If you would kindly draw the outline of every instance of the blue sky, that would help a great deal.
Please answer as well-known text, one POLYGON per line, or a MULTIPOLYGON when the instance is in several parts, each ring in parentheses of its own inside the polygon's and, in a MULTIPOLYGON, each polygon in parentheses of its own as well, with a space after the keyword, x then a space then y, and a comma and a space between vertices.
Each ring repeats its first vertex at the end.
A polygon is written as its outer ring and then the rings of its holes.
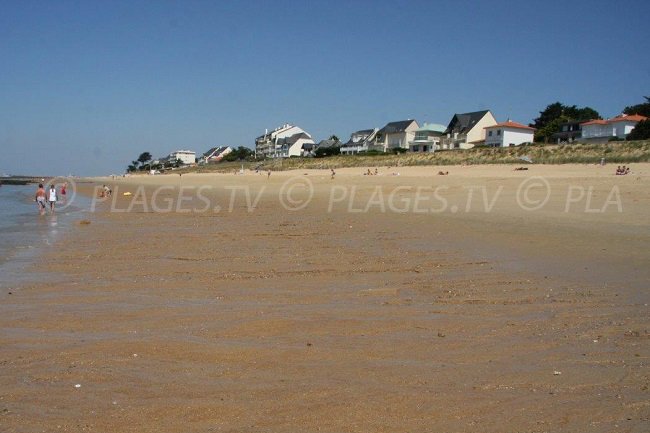
POLYGON ((408 119, 447 124, 454 113, 490 109, 499 120, 511 119, 527 124, 547 105, 558 100, 566 104, 591 107, 607 118, 619 113, 625 106, 640 103, 650 92, 650 31, 647 24, 650 2, 644 1, 431 1, 276 1, 215 2, 211 1, 0 1, 0 172, 86 175, 119 173, 144 150, 161 157, 178 148, 202 152, 215 145, 253 146, 255 136, 286 122, 298 124, 319 140, 335 134, 345 140, 353 130, 383 126, 388 121, 408 119))

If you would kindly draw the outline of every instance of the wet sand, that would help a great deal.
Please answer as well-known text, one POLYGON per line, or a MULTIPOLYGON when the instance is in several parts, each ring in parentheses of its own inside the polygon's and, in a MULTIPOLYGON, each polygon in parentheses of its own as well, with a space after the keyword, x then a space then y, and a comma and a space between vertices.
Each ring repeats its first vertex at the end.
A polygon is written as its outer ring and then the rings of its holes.
POLYGON ((97 203, 92 221, 58 244, 57 251, 44 257, 38 268, 47 271, 53 280, 25 284, 0 294, 0 430, 10 432, 59 431, 140 432, 316 432, 455 432, 648 431, 650 425, 649 251, 650 164, 638 164, 630 176, 613 177, 613 166, 530 166, 529 171, 515 172, 512 166, 380 168, 380 176, 362 176, 364 169, 340 169, 333 180, 326 170, 263 174, 158 176, 97 180, 111 183, 116 199, 97 203), (179 210, 204 208, 205 202, 191 192, 204 185, 209 212, 152 212, 154 190, 161 185, 171 186, 156 195, 156 207, 178 203, 180 185, 189 193, 179 210), (522 192, 539 175, 548 182, 548 199, 538 210, 525 210, 544 201, 547 190, 541 187, 522 192), (567 204, 570 188, 585 190, 584 199, 567 204), (447 199, 445 210, 432 191, 440 186, 439 197, 447 199), (301 210, 286 210, 308 200, 301 210), (449 176, 437 176, 438 169, 450 171, 449 176))

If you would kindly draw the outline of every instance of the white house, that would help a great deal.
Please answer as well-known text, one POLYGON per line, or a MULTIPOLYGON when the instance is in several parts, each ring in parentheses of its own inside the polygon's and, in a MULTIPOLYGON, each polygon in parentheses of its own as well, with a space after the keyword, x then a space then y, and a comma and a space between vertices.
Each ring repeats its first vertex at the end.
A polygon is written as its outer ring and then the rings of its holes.
POLYGON ((415 131, 413 140, 409 142, 409 147, 412 152, 433 152, 440 149, 440 144, 441 138, 446 130, 446 126, 439 124, 427 123, 425 122, 423 126, 415 131))
POLYGON ((637 123, 648 118, 637 114, 633 115, 628 115, 622 114, 618 116, 607 120, 596 119, 581 124, 582 132, 581 141, 594 142, 603 142, 615 137, 621 139, 625 139, 629 133, 633 130, 637 123))
POLYGON ((278 157, 301 156, 304 152, 303 145, 315 144, 311 135, 298 126, 286 124, 277 128, 270 132, 266 131, 264 135, 260 136, 255 139, 255 147, 256 155, 262 157, 278 157))
POLYGON ((351 134, 350 140, 342 145, 340 149, 341 154, 348 154, 346 155, 356 154, 360 152, 364 152, 369 150, 369 143, 373 141, 375 136, 378 131, 377 127, 372 129, 369 129, 356 131, 351 134))
POLYGON ((497 124, 497 121, 489 110, 485 110, 475 112, 456 114, 453 116, 445 132, 446 136, 441 140, 441 149, 469 149, 485 141, 485 128, 497 124))
POLYGON ((485 127, 485 145, 492 147, 504 147, 517 146, 524 143, 532 143, 534 139, 534 128, 509 120, 508 121, 485 127))
POLYGON ((184 150, 178 150, 170 153, 169 158, 170 161, 175 161, 180 160, 184 165, 190 164, 194 164, 196 161, 196 154, 194 151, 184 150))
POLYGON ((201 160, 202 163, 215 163, 220 161, 227 155, 233 151, 233 148, 228 146, 222 146, 218 147, 214 147, 210 149, 202 155, 201 160))
POLYGON ((274 157, 281 157, 304 156, 311 151, 315 144, 313 140, 309 134, 305 132, 300 132, 289 137, 276 140, 274 157))
POLYGON ((408 149, 409 143, 414 140, 415 132, 419 127, 417 121, 410 119, 401 121, 390 122, 377 132, 374 138, 374 142, 370 146, 371 150, 373 148, 386 152, 397 148, 408 149))

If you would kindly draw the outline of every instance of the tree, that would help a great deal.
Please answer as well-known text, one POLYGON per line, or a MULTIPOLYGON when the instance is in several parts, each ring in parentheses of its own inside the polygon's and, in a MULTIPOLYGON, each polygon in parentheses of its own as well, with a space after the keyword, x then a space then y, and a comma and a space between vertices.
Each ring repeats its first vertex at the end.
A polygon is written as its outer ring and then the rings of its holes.
POLYGON ((624 114, 631 115, 636 114, 641 115, 646 117, 650 117, 650 97, 644 96, 646 102, 644 103, 626 107, 623 111, 624 114))
POLYGON ((144 152, 142 153, 141 153, 137 160, 140 164, 141 164, 140 169, 144 169, 144 166, 153 159, 150 153, 148 152, 144 152))
POLYGON ((238 148, 234 150, 223 158, 226 161, 236 161, 249 159, 253 155, 253 151, 247 147, 243 146, 239 146, 238 148))
POLYGON ((329 139, 330 140, 337 142, 339 142, 340 141, 338 137, 334 134, 330 136, 329 139))
POLYGON ((341 154, 340 153, 340 147, 338 146, 331 146, 327 147, 320 147, 315 150, 314 155, 316 158, 332 156, 341 154))
POLYGON ((650 139, 650 118, 637 123, 633 130, 627 135, 626 140, 643 140, 650 139))
POLYGON ((530 126, 536 128, 535 140, 548 142, 552 135, 560 130, 560 124, 572 121, 584 121, 601 118, 597 111, 589 107, 578 108, 576 105, 571 106, 567 106, 559 102, 555 102, 547 106, 534 121, 530 126))

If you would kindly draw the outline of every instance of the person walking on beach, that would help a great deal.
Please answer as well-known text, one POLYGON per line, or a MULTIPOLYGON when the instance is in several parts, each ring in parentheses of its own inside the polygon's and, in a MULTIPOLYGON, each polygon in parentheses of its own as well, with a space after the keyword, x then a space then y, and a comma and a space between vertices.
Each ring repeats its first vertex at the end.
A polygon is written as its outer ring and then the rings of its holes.
POLYGON ((54 184, 51 184, 48 196, 48 200, 50 205, 50 209, 51 213, 55 213, 55 206, 57 199, 57 192, 54 184))
POLYGON ((267 179, 269 179, 271 175, 271 170, 268 170, 267 175, 267 179))
POLYGON ((35 196, 35 200, 38 206, 40 216, 41 214, 42 216, 45 212, 46 206, 45 202, 46 197, 46 193, 45 191, 42 183, 40 183, 36 192, 35 196))
POLYGON ((60 191, 62 203, 63 201, 65 204, 67 183, 66 181, 62 186, 60 191))

